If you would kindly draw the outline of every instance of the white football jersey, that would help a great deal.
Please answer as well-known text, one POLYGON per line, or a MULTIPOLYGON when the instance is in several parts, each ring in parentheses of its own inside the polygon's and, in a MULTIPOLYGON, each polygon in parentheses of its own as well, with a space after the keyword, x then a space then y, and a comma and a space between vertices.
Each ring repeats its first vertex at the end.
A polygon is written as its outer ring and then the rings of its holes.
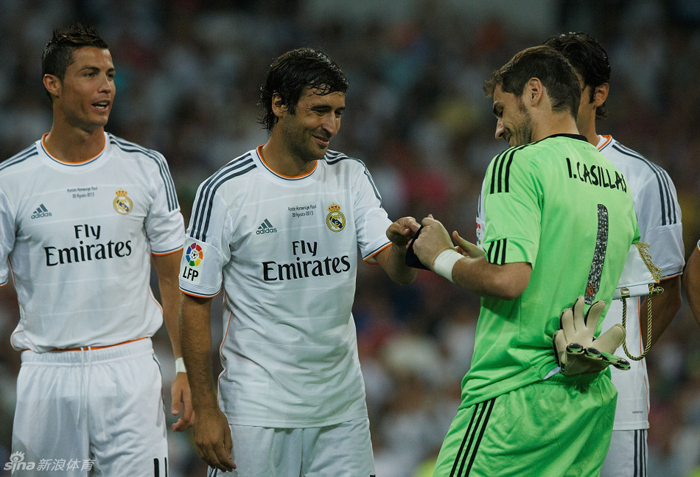
MULTIPOLYGON (((681 211, 678 201, 675 186, 666 171, 634 151, 622 145, 610 136, 602 136, 597 148, 624 174, 632 194, 642 242, 650 244, 649 251, 653 262, 661 271, 662 278, 670 278, 682 274, 685 254, 682 237, 681 211)), ((631 370, 621 371, 611 367, 612 380, 619 392, 615 417, 614 430, 648 429, 649 394, 648 379, 645 360, 638 361, 630 360, 631 370)), ((648 319, 646 306, 640 310, 641 298, 628 298, 627 303, 627 348, 633 356, 640 356, 643 351, 640 321, 648 319)), ((622 321, 622 301, 614 300, 610 307, 603 324, 603 332, 622 321)), ((624 357, 624 352, 621 346, 616 353, 624 357)))
POLYGON ((184 225, 167 163, 161 154, 105 133, 105 147, 97 157, 81 163, 65 163, 51 156, 46 149, 42 138, 25 150, 0 164, 0 284, 7 283, 11 271, 19 301, 20 321, 11 338, 13 347, 41 352, 59 349, 110 345, 153 335, 162 324, 162 312, 150 289, 151 254, 168 254, 182 248, 184 241, 184 225))
POLYGON ((309 174, 297 177, 286 177, 273 172, 262 159, 261 146, 231 161, 199 186, 188 230, 180 275, 180 289, 193 296, 214 297, 224 286, 225 294, 223 323, 225 335, 220 350, 224 370, 219 379, 220 406, 231 424, 270 427, 320 427, 366 416, 365 392, 357 353, 356 332, 352 313, 359 248, 364 261, 373 262, 373 256, 389 245, 385 231, 391 223, 368 171, 362 162, 330 150, 309 174))

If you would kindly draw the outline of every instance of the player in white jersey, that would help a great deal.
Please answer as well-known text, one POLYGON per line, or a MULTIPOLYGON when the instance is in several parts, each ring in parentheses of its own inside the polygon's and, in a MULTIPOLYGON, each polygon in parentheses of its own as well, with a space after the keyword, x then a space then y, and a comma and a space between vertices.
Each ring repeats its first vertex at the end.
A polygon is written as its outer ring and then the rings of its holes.
POLYGON ((373 476, 374 469, 364 388, 358 357, 355 328, 352 313, 359 248, 363 261, 379 264, 397 283, 411 283, 417 272, 403 264, 411 225, 417 224, 411 217, 392 223, 381 205, 380 196, 364 163, 328 149, 329 142, 338 131, 345 106, 346 79, 340 68, 321 51, 302 47, 284 54, 273 62, 261 91, 261 105, 266 111, 261 123, 271 132, 267 143, 229 162, 199 186, 190 222, 180 274, 180 287, 184 294, 181 313, 182 345, 196 413, 195 438, 200 456, 212 467, 210 476, 225 470, 241 476, 373 476), (225 334, 219 351, 224 369, 219 378, 218 407, 211 378, 210 355, 210 301, 223 288, 225 293, 223 322, 225 334))
MULTIPOLYGON (((13 347, 22 352, 13 433, 13 454, 19 475, 118 475, 141 476, 167 475, 167 445, 159 366, 149 338, 162 326, 164 316, 176 358, 180 355, 177 322, 177 275, 184 238, 184 226, 167 163, 162 155, 104 132, 115 95, 114 68, 108 47, 93 28, 77 24, 55 32, 44 50, 42 64, 44 85, 52 101, 53 121, 51 131, 25 150, 0 164, 0 283, 7 284, 11 273, 20 306, 20 321, 11 338, 13 347), (156 266, 164 310, 156 301, 150 289, 151 255, 156 266)), ((183 416, 173 427, 177 430, 185 429, 193 418, 185 372, 177 374, 172 391, 175 411, 185 401, 183 416)))
MULTIPOLYGON (((681 304, 681 275, 683 271, 685 254, 682 237, 681 211, 673 182, 665 171, 636 152, 622 145, 610 136, 599 135, 596 131, 596 120, 606 117, 605 103, 609 92, 610 66, 608 56, 600 44, 588 34, 579 32, 550 37, 545 43, 562 52, 578 73, 583 90, 577 120, 578 130, 595 146, 624 174, 632 194, 642 242, 650 244, 649 250, 654 264, 661 270, 663 293, 652 297, 653 314, 652 345, 671 322, 681 304)), ((631 369, 626 371, 611 368, 613 384, 619 389, 612 442, 601 472, 602 477, 645 476, 647 463, 647 439, 649 400, 648 379, 645 360, 631 360, 631 369)), ((646 343, 647 321, 647 306, 643 296, 627 299, 627 347, 631 354, 640 357, 646 343)), ((622 301, 613 300, 603 325, 603 332, 622 320, 622 301)))

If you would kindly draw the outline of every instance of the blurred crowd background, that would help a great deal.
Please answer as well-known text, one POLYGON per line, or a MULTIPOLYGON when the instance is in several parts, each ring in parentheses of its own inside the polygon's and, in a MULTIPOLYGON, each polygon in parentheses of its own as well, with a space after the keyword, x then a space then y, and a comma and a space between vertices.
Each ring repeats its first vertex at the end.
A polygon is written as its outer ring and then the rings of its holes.
MULTIPOLYGON (((363 160, 372 173, 391 217, 433 215, 448 226, 474 241, 476 205, 481 181, 489 160, 508 146, 494 139, 495 122, 490 100, 483 97, 482 82, 521 48, 541 43, 552 34, 583 30, 597 37, 610 54, 612 72, 608 119, 598 128, 665 168, 675 183, 682 208, 686 257, 700 239, 700 134, 700 3, 695 0, 495 0, 487 3, 479 0, 231 0, 0 0, 0 160, 16 154, 51 128, 51 109, 40 78, 40 55, 53 30, 77 20, 95 25, 109 44, 116 68, 117 97, 107 131, 163 153, 169 162, 187 223, 197 185, 222 165, 268 139, 259 124, 258 88, 273 57, 298 46, 320 46, 343 68, 350 82, 342 128, 330 147, 363 160)), ((424 271, 408 288, 392 285, 378 267, 361 264, 354 309, 361 361, 365 378, 378 477, 407 477, 429 475, 430 467, 460 400, 460 379, 469 368, 479 299, 424 271)), ((700 329, 686 303, 647 359, 650 378, 649 476, 700 476, 700 329)), ((0 465, 8 461, 19 354, 9 346, 9 337, 18 320, 17 300, 11 285, 0 290, 0 465)), ((191 431, 170 436, 170 476, 205 476, 205 468, 194 451, 191 431)), ((169 386, 175 371, 166 334, 161 330, 154 340, 163 368, 165 406, 170 407, 169 386)), ((214 311, 213 342, 221 342, 221 323, 214 311)))

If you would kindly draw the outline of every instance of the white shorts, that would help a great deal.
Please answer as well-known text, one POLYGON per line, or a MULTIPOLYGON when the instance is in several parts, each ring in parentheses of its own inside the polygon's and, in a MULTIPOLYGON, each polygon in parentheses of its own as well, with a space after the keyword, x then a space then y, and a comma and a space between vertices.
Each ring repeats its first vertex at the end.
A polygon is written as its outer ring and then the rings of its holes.
POLYGON ((21 356, 22 363, 17 382, 17 402, 14 420, 12 451, 24 455, 15 454, 15 472, 11 475, 64 476, 68 477, 89 476, 136 476, 163 477, 167 475, 167 444, 160 367, 155 357, 150 338, 101 349, 39 353, 24 351, 21 356))
POLYGON ((641 429, 639 430, 620 430, 613 431, 610 447, 600 473, 601 477, 647 477, 647 429, 641 429))
POLYGON ((326 427, 316 428, 301 428, 283 429, 230 425, 233 445, 232 458, 238 469, 226 473, 210 468, 207 477, 229 476, 234 477, 329 477, 374 477, 375 473, 368 418, 361 418, 326 427))

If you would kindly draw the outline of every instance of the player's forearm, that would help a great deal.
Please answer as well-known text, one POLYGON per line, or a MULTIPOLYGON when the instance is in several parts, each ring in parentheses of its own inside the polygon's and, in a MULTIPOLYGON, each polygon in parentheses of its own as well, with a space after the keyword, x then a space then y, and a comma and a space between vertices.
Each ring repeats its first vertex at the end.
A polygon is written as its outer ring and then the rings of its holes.
POLYGON ((527 263, 521 262, 502 265, 491 264, 483 257, 476 258, 464 257, 455 263, 452 273, 452 278, 455 284, 480 296, 487 296, 507 300, 512 300, 520 296, 528 285, 531 273, 531 266, 527 263))
POLYGON ((201 299, 182 294, 179 324, 182 352, 187 369, 187 374, 192 396, 193 406, 196 412, 203 409, 217 407, 216 397, 213 384, 210 352, 211 348, 210 309, 211 299, 201 299))
POLYGON ((163 312, 163 319, 171 344, 174 357, 178 358, 182 356, 181 352, 179 328, 179 315, 180 293, 178 280, 179 268, 182 251, 178 251, 164 256, 154 256, 154 261, 159 279, 159 287, 163 312))
POLYGON ((163 284, 162 280, 160 285, 164 319, 164 323, 171 343, 174 357, 178 358, 182 356, 180 340, 179 321, 179 301, 181 293, 178 286, 177 280, 172 280, 172 283, 163 284))
POLYGON ((700 250, 696 247, 688 260, 683 276, 683 284, 690 307, 697 321, 700 323, 700 250))
POLYGON ((393 244, 382 253, 386 252, 386 259, 382 261, 377 257, 380 264, 387 274, 394 282, 405 285, 413 282, 417 275, 417 269, 406 266, 405 262, 406 248, 393 244))
MULTIPOLYGON (((682 302, 681 289, 681 277, 677 276, 661 281, 660 286, 664 289, 663 293, 652 297, 652 346, 656 343, 662 334, 667 328, 680 308, 682 302)), ((643 301, 640 311, 640 322, 643 342, 646 347, 647 325, 647 300, 643 301)))

